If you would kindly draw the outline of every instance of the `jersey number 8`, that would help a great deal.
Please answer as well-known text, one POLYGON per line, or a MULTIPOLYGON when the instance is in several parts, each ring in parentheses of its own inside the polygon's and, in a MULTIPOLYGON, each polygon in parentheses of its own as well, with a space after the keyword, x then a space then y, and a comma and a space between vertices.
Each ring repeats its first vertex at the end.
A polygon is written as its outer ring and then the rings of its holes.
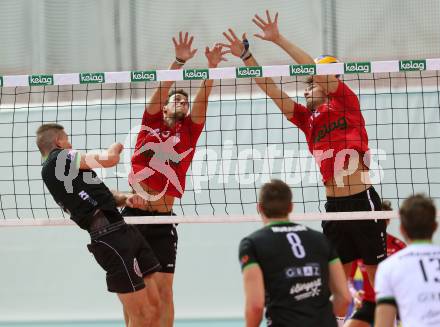
POLYGON ((286 234, 287 239, 291 246, 292 251, 295 257, 300 258, 304 258, 306 254, 300 238, 296 233, 291 232, 291 233, 286 234))

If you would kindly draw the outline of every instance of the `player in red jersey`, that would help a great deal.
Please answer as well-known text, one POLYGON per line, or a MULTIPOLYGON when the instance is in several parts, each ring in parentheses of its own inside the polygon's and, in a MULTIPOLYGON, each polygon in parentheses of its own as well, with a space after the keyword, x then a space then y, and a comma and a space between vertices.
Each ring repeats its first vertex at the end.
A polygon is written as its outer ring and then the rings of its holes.
MULTIPOLYGON (((362 275, 363 285, 363 289, 359 291, 354 289, 353 285, 351 285, 350 290, 351 290, 355 305, 355 310, 352 315, 343 327, 370 327, 374 322, 375 306, 376 308, 375 297, 375 292, 368 279, 368 275, 365 269, 365 266, 361 260, 358 261, 353 263, 351 275, 351 280, 352 282, 358 266, 362 275)), ((390 256, 407 246, 404 242, 392 235, 387 233, 386 235, 387 241, 387 256, 390 256)), ((382 210, 387 211, 391 211, 392 209, 390 201, 386 200, 382 202, 382 210)), ((386 224, 389 225, 389 220, 386 220, 386 224)))
MULTIPOLYGON (((328 76, 315 76, 308 78, 304 95, 307 102, 307 107, 295 102, 283 90, 279 88, 272 78, 255 78, 258 85, 276 104, 287 119, 303 131, 306 137, 309 149, 320 169, 327 196, 326 212, 381 211, 381 200, 371 183, 369 176, 369 157, 368 136, 357 96, 345 83, 336 76, 328 76)), ((323 221, 323 231, 336 248, 344 267, 345 272, 348 277, 354 260, 362 259, 365 264, 369 279, 373 284, 378 263, 386 258, 385 222, 381 220, 360 220, 356 221, 323 221)), ((321 56, 315 60, 308 54, 284 37, 278 30, 278 12, 273 18, 266 10, 266 20, 255 14, 253 22, 262 30, 262 34, 254 34, 258 38, 272 42, 282 48, 294 60, 299 64, 321 64, 338 62, 336 58, 329 56, 321 56)), ((246 66, 260 66, 252 54, 245 34, 239 39, 231 28, 223 34, 230 43, 221 45, 228 48, 231 54, 241 58, 246 66)), ((342 324, 344 318, 338 317, 338 323, 342 324)))
MULTIPOLYGON (((157 88, 145 110, 132 159, 132 170, 129 176, 129 182, 134 191, 147 200, 147 205, 142 209, 125 208, 121 213, 125 216, 167 216, 174 215, 172 208, 176 198, 181 198, 185 190, 185 183, 186 173, 194 155, 197 141, 203 129, 205 123, 208 100, 213 84, 213 80, 204 80, 198 90, 190 110, 188 94, 183 90, 170 90, 174 82, 170 81, 162 82, 161 86, 157 88)), ((161 224, 159 225, 136 225, 142 234, 148 241, 163 269, 155 275, 154 279, 156 283, 161 301, 161 320, 158 326, 165 327, 171 327, 174 321, 173 286, 178 237, 175 224, 161 224)), ((181 69, 185 63, 195 55, 197 49, 192 49, 193 37, 180 32, 178 41, 173 37, 176 58, 169 69, 181 69)), ((205 53, 209 68, 215 68, 224 58, 221 46, 215 46, 211 49, 206 46, 205 53)))
MULTIPOLYGON (((300 128, 305 134, 309 149, 319 166, 327 196, 326 212, 372 211, 381 209, 381 201, 369 178, 369 156, 368 137, 358 98, 354 92, 338 77, 330 75, 328 76, 313 76, 308 79, 304 95, 307 102, 307 106, 296 103, 270 78, 256 78, 257 85, 271 98, 288 120, 300 128)), ((369 280, 373 282, 378 263, 386 258, 385 223, 381 220, 363 220, 359 221, 330 221, 322 223, 324 232, 336 248, 348 277, 353 260, 362 259, 366 265, 369 280)), ((266 20, 255 14, 253 21, 264 33, 254 35, 261 39, 272 42, 279 46, 299 64, 320 64, 337 62, 335 57, 323 56, 314 60, 311 56, 285 38, 278 30, 278 14, 273 18, 266 10, 266 20)), ((250 52, 249 43, 244 33, 241 40, 237 37, 233 30, 229 29, 228 33, 222 33, 230 43, 221 45, 227 47, 232 54, 243 59, 246 66, 260 66, 250 52)))

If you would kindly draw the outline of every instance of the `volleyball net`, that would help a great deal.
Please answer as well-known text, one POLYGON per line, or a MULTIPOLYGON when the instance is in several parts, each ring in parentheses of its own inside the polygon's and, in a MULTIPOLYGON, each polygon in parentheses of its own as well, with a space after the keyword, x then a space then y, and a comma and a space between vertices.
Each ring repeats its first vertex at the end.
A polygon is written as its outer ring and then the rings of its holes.
MULTIPOLYGON (((409 194, 424 192, 439 204, 440 194, 440 59, 342 63, 328 65, 293 65, 205 69, 163 70, 151 70, 43 75, 0 76, 0 226, 43 225, 70 224, 69 218, 52 199, 41 178, 41 156, 35 144, 35 132, 42 123, 57 122, 64 126, 74 148, 81 151, 105 149, 114 142, 125 144, 120 162, 115 168, 95 170, 110 189, 129 192, 128 175, 131 169, 131 158, 144 111, 152 94, 162 81, 177 81, 173 87, 185 89, 193 100, 202 79, 215 79, 209 102, 205 127, 198 141, 195 152, 186 180, 186 189, 182 198, 176 200, 173 210, 178 216, 168 219, 175 222, 234 222, 259 220, 256 210, 259 188, 272 178, 282 179, 292 188, 295 204, 294 217, 301 220, 380 218, 396 217, 396 212, 364 213, 324 213, 326 197, 319 170, 308 148, 304 134, 283 116, 272 100, 262 93, 253 77, 270 77, 298 103, 306 103, 303 95, 306 76, 337 74, 358 96, 368 135, 371 156, 370 177, 381 198, 390 200, 395 210, 409 194)), ((145 220, 136 217, 136 222, 156 222, 151 217, 145 220)), ((167 218, 160 217, 163 224, 167 218)))

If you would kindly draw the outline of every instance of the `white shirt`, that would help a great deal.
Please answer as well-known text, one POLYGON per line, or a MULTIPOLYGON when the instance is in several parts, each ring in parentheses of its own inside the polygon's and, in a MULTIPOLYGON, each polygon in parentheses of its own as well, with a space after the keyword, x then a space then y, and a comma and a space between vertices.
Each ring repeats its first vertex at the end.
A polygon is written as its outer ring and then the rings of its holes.
POLYGON ((380 263, 376 275, 375 282, 376 300, 378 304, 383 303, 397 304, 403 327, 429 327, 440 326, 440 246, 427 243, 417 243, 408 246, 380 263))

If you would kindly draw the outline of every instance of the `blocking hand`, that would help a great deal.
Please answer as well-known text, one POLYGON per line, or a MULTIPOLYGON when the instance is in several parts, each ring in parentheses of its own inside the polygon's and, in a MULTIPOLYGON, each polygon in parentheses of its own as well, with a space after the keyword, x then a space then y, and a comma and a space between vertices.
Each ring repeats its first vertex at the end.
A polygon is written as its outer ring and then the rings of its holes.
POLYGON ((257 13, 252 20, 262 31, 264 33, 260 34, 254 34, 254 36, 264 40, 269 41, 275 42, 279 39, 280 35, 278 28, 278 13, 276 13, 273 22, 268 10, 266 10, 266 13, 267 21, 263 20, 257 13))
POLYGON ((208 60, 208 64, 209 68, 216 68, 221 61, 227 61, 227 59, 223 57, 226 54, 232 52, 229 50, 223 51, 222 52, 223 48, 221 45, 217 44, 211 49, 208 47, 205 48, 205 55, 208 60))
POLYGON ((230 53, 236 57, 240 57, 242 54, 244 50, 243 40, 247 39, 246 38, 246 35, 247 34, 243 33, 242 38, 242 40, 239 39, 231 28, 228 29, 229 35, 227 32, 223 32, 224 37, 229 41, 229 44, 224 43, 220 43, 217 45, 230 49, 225 53, 230 53))
POLYGON ((179 31, 179 40, 178 42, 174 36, 172 39, 174 44, 176 57, 184 61, 188 61, 189 59, 193 58, 195 54, 197 51, 197 49, 191 49, 192 43, 194 38, 195 37, 191 36, 188 38, 189 35, 187 31, 183 37, 183 31, 179 31))

